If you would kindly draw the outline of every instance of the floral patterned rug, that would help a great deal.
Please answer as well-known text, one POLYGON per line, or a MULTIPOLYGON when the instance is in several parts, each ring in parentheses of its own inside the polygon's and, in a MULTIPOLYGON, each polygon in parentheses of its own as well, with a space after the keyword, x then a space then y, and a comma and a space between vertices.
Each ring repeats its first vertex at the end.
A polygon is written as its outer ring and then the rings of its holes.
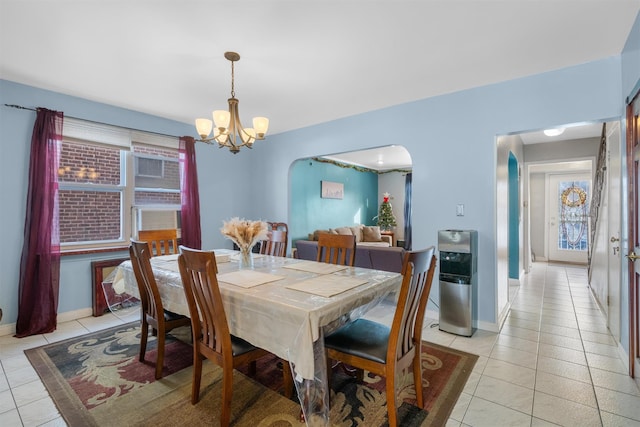
MULTIPOLYGON (((190 405, 192 349, 189 343, 189 329, 177 330, 176 337, 168 336, 165 353, 165 365, 162 380, 154 380, 155 339, 150 336, 145 363, 138 362, 140 329, 136 322, 25 351, 69 426, 103 425, 216 425, 219 414, 221 369, 208 362, 204 364, 200 403, 190 405)), ((400 426, 444 425, 476 361, 478 356, 424 342, 422 351, 425 410, 415 407, 415 392, 411 375, 404 375, 399 381, 401 406, 399 410, 400 426)), ((300 405, 281 396, 282 373, 276 358, 268 356, 259 361, 256 378, 251 379, 239 372, 235 373, 232 406, 232 426, 299 426, 300 405)), ((332 375, 331 424, 342 426, 387 426, 384 379, 366 374, 364 383, 359 383, 338 366, 332 375)))

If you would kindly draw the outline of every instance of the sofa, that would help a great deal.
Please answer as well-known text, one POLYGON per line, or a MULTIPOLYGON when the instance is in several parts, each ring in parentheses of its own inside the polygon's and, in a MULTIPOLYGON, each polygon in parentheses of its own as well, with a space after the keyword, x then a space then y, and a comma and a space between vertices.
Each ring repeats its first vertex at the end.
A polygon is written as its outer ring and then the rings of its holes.
MULTIPOLYGON (((356 248, 355 259, 354 266, 360 267, 400 273, 402 270, 402 265, 405 251, 403 248, 395 247, 373 246, 360 243, 356 243, 356 248)), ((317 258, 318 242, 310 240, 298 240, 295 242, 296 252, 296 258, 315 261, 317 258)))

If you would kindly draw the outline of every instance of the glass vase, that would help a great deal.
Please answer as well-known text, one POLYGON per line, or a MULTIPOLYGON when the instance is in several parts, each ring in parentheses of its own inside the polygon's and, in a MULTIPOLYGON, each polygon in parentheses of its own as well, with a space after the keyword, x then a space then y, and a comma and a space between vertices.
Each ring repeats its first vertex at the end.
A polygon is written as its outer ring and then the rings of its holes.
POLYGON ((246 248, 246 247, 240 249, 239 265, 239 269, 252 269, 253 267, 253 258, 251 248, 246 248))

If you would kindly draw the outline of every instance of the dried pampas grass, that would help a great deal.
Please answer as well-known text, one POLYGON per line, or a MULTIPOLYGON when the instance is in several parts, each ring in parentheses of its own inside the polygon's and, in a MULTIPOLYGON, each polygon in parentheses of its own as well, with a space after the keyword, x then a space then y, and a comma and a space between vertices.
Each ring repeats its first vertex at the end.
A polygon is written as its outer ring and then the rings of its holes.
POLYGON ((235 217, 227 221, 223 221, 223 226, 220 230, 223 235, 234 242, 241 250, 246 251, 250 250, 255 244, 262 240, 265 240, 268 236, 268 226, 266 222, 262 221, 254 221, 242 219, 235 217))

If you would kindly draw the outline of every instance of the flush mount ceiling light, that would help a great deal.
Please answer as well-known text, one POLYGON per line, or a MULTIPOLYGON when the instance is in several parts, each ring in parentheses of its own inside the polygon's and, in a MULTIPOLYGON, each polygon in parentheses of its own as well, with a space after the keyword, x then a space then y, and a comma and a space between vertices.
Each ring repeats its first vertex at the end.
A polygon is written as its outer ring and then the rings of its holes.
POLYGON ((566 129, 562 128, 555 128, 551 129, 548 129, 544 130, 544 134, 547 136, 556 136, 561 135, 564 131, 566 129))
POLYGON ((235 96, 234 83, 234 63, 240 59, 240 55, 235 52, 225 52, 224 57, 231 62, 231 98, 228 99, 229 111, 221 110, 216 110, 212 112, 213 120, 199 118, 195 120, 196 129, 201 138, 197 141, 213 144, 217 142, 220 148, 227 147, 232 153, 237 154, 243 146, 251 149, 255 140, 264 140, 269 124, 269 120, 265 117, 257 117, 253 118, 253 128, 244 128, 240 121, 238 110, 238 100, 235 96), (209 136, 213 129, 213 137, 209 136))

